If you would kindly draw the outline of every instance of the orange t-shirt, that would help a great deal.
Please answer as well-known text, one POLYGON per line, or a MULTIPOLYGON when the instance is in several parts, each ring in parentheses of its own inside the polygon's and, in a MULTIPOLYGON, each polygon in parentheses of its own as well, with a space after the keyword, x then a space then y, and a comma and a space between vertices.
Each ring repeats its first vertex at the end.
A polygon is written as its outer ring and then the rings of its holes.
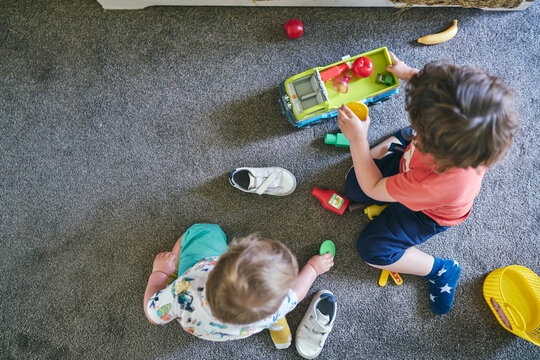
POLYGON ((430 165, 433 157, 420 153, 415 147, 414 142, 411 142, 400 161, 400 173, 387 178, 386 187, 389 194, 397 201, 414 211, 421 211, 442 226, 450 226, 458 224, 465 220, 471 211, 474 199, 480 191, 481 182, 485 172, 485 167, 477 169, 471 167, 466 169, 454 168, 440 174, 435 172, 430 165))

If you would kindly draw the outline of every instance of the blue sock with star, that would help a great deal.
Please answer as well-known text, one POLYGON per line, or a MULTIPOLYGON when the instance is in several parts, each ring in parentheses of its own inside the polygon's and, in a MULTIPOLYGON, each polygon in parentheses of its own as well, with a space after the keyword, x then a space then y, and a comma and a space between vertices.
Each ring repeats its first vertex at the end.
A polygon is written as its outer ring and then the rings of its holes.
POLYGON ((434 264, 432 270, 426 277, 430 282, 430 304, 432 309, 436 314, 440 315, 448 313, 451 309, 454 298, 455 289, 459 279, 461 270, 459 264, 453 260, 449 259, 441 259, 434 256, 434 264))

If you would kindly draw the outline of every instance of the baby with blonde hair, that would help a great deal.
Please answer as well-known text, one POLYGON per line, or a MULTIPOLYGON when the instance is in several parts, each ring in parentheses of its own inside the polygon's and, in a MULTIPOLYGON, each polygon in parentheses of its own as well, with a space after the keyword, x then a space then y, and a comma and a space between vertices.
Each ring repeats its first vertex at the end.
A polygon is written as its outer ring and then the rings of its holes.
POLYGON ((164 324, 177 319, 185 331, 204 339, 214 341, 224 341, 244 338, 271 327, 278 320, 282 318, 296 306, 306 295, 314 280, 333 266, 333 258, 331 254, 313 256, 299 273, 296 258, 284 244, 271 240, 259 240, 255 234, 234 242, 228 248, 225 235, 219 226, 214 224, 194 224, 182 235, 175 245, 172 252, 159 253, 156 257, 144 296, 144 310, 149 321, 154 324, 164 324), (167 286, 168 281, 177 269, 179 276, 167 286))

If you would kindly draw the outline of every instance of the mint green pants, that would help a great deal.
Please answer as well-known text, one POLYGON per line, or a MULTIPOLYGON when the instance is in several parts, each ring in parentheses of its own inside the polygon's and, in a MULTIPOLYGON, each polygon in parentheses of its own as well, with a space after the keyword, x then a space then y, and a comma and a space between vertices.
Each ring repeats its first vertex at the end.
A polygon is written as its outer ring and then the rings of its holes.
POLYGON ((181 243, 181 250, 179 260, 178 274, 180 275, 200 261, 208 257, 219 256, 226 252, 228 248, 226 236, 222 229, 217 224, 193 224, 184 234, 181 243))

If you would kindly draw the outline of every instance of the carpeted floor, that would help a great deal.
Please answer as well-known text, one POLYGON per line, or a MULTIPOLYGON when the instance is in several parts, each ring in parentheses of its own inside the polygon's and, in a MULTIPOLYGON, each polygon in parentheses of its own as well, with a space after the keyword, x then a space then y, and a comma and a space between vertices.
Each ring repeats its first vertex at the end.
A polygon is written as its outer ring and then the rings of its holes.
MULTIPOLYGON (((331 239, 337 244, 336 266, 314 283, 311 293, 324 288, 334 291, 339 301, 338 318, 320 359, 531 359, 540 357, 539 348, 501 328, 482 297, 482 281, 491 270, 516 263, 540 273, 539 216, 539 129, 540 8, 537 3, 522 12, 493 12, 456 8, 415 8, 402 13, 390 8, 275 8, 159 7, 138 11, 103 11, 96 1, 3 0, 0 4, 0 237, 2 247, 0 301, 0 357, 8 359, 298 359, 295 348, 276 351, 266 331, 239 342, 207 343, 186 333, 175 323, 160 327, 149 325, 142 308, 143 293, 155 254, 171 249, 178 236, 194 222, 219 223, 230 239, 258 231, 265 237, 285 242, 297 256, 301 266, 316 252, 322 240, 331 239), (427 253, 460 261, 463 270, 454 308, 447 316, 435 316, 429 308, 427 280, 404 274, 404 285, 377 286, 379 272, 363 263, 355 251, 356 238, 369 220, 361 212, 339 216, 324 209, 310 193, 314 186, 344 192, 344 175, 352 163, 348 151, 323 144, 324 134, 338 131, 335 119, 302 131, 289 126, 278 105, 278 83, 295 74, 385 45, 410 65, 420 67, 430 60, 441 59, 483 68, 505 80, 516 91, 521 127, 507 158, 488 172, 469 220, 420 246, 427 253), (227 173, 239 166, 282 166, 294 172, 300 185, 291 196, 280 198, 245 194, 228 185, 227 173), (415 45, 415 38, 446 28, 454 18, 459 20, 460 31, 452 41, 429 47, 415 45), (287 40, 282 25, 293 16, 303 20, 306 32, 299 40, 287 40)), ((370 140, 373 144, 407 124, 403 93, 371 109, 370 140)), ((294 332, 309 303, 310 296, 287 316, 294 332)))

